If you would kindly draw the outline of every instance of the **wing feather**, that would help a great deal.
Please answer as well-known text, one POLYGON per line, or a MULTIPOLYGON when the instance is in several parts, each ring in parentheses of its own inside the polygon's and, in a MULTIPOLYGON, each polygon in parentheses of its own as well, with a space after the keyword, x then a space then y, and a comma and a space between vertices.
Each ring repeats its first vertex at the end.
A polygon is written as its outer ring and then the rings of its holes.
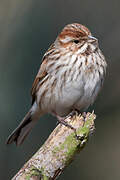
POLYGON ((37 93, 39 83, 48 75, 47 70, 47 64, 49 60, 49 58, 48 58, 50 54, 51 54, 55 51, 55 47, 54 43, 53 43, 44 55, 43 58, 43 60, 41 61, 43 61, 41 65, 37 75, 33 83, 31 91, 32 99, 32 104, 33 104, 36 98, 36 91, 37 93))
POLYGON ((38 85, 40 82, 42 80, 46 77, 47 73, 46 69, 46 65, 47 61, 45 60, 44 60, 41 65, 37 75, 33 83, 31 91, 32 100, 32 104, 33 104, 36 98, 36 94, 38 85))

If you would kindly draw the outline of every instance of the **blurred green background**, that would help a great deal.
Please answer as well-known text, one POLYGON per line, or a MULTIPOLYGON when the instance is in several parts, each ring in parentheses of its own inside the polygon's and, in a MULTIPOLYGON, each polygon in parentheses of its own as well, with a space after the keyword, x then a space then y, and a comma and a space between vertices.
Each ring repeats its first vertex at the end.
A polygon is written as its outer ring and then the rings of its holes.
POLYGON ((0 0, 0 138, 0 180, 9 180, 36 151, 42 144, 56 125, 56 119, 55 119, 49 115, 42 117, 27 139, 21 147, 17 147, 14 145, 7 146, 5 143, 6 139, 9 134, 18 124, 24 116, 30 106, 31 101, 30 96, 30 91, 32 84, 41 62, 41 58, 50 45, 55 39, 57 35, 66 24, 76 22, 86 25, 99 40, 100 47, 104 53, 108 63, 108 66, 106 80, 103 88, 96 102, 92 107, 97 115, 96 124, 96 130, 90 139, 89 142, 83 151, 76 157, 74 161, 64 172, 59 179, 80 180, 78 179, 87 180, 114 180, 120 180, 120 1, 118 0, 71 0, 38 0, 9 0, 0 0))

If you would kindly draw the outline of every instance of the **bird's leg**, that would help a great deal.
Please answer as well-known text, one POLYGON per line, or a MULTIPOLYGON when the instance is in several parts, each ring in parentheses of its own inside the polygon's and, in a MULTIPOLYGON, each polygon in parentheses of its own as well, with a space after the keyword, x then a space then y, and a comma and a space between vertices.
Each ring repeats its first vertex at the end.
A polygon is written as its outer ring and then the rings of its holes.
POLYGON ((69 128, 75 131, 73 132, 76 132, 76 129, 66 122, 65 119, 72 117, 74 116, 72 115, 76 115, 72 113, 74 112, 71 112, 70 114, 65 117, 60 117, 59 114, 58 116, 56 112, 52 112, 52 115, 56 116, 58 120, 58 123, 60 123, 69 128))
POLYGON ((79 114, 77 110, 74 110, 70 112, 66 117, 67 118, 72 118, 74 116, 79 114))
POLYGON ((65 121, 65 119, 70 117, 71 116, 65 117, 61 117, 57 115, 56 116, 57 118, 59 123, 63 124, 64 125, 69 128, 70 128, 76 132, 75 128, 73 127, 65 121))
POLYGON ((70 118, 69 117, 71 118, 76 115, 82 115, 84 123, 83 122, 83 126, 84 126, 86 119, 87 113, 85 112, 80 112, 80 111, 76 109, 74 110, 70 113, 68 114, 66 118, 70 118))
POLYGON ((72 117, 75 115, 76 115, 76 111, 72 111, 70 114, 65 117, 60 117, 60 116, 53 112, 53 116, 54 114, 57 118, 59 123, 60 123, 69 128, 73 130, 75 134, 75 138, 76 136, 77 140, 80 140, 80 138, 77 134, 76 129, 65 121, 65 119, 72 117))

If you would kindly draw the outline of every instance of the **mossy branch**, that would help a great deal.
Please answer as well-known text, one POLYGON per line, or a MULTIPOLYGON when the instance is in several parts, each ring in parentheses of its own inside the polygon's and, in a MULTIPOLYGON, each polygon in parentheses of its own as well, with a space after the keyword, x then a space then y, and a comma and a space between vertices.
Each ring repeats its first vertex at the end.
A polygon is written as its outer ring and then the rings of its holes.
POLYGON ((94 113, 87 113, 85 120, 84 117, 79 115, 75 115, 75 116, 71 118, 67 118, 66 121, 76 129, 77 135, 81 138, 77 139, 73 130, 63 125, 59 124, 53 131, 46 141, 42 146, 36 153, 21 169, 12 179, 13 180, 55 180, 59 176, 66 166, 70 165, 69 164, 73 159, 74 155, 81 151, 88 139, 90 133, 93 132, 94 128, 94 123, 95 117, 94 113))

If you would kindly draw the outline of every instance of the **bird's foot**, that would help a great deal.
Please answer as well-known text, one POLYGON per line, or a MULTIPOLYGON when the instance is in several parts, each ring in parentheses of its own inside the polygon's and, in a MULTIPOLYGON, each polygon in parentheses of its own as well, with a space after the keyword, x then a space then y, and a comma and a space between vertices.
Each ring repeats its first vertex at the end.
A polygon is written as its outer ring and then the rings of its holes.
POLYGON ((77 110, 73 110, 73 111, 69 113, 66 117, 67 118, 72 118, 74 116, 79 114, 77 110))
POLYGON ((75 131, 75 128, 73 127, 64 120, 68 118, 71 116, 63 117, 57 116, 58 122, 71 129, 75 131))
MULTIPOLYGON (((57 125, 59 123, 73 130, 75 134, 75 136, 77 140, 81 140, 81 136, 77 135, 76 129, 71 125, 67 122, 66 123, 65 119, 70 118, 71 118, 76 115, 81 114, 79 111, 75 110, 74 110, 65 117, 61 117, 55 113, 54 114, 57 118, 58 120, 57 125)), ((83 122, 84 120, 83 126, 84 126, 86 118, 86 112, 84 112, 83 114, 82 112, 83 119, 84 117, 83 122)))
POLYGON ((58 122, 71 129, 74 131, 76 139, 79 140, 81 140, 81 137, 77 135, 76 129, 65 121, 65 119, 72 117, 77 114, 76 113, 75 111, 73 112, 71 112, 68 116, 64 118, 65 117, 61 117, 57 116, 58 122))

